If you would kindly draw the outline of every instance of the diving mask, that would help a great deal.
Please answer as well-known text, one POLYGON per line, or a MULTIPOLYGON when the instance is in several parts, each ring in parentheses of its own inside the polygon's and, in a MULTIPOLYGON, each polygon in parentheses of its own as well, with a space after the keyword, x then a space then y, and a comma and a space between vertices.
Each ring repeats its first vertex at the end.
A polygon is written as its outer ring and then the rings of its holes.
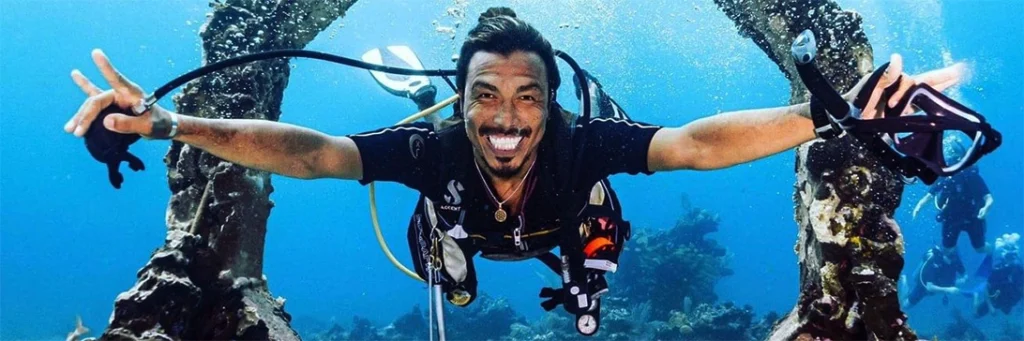
MULTIPOLYGON (((884 65, 875 70, 852 103, 845 100, 825 79, 815 65, 816 44, 813 34, 808 30, 799 35, 792 46, 792 52, 799 75, 812 95, 811 105, 817 136, 827 139, 837 137, 844 131, 864 143, 888 168, 898 171, 908 178, 918 178, 927 184, 932 184, 939 177, 951 176, 974 165, 981 157, 995 150, 1001 143, 1001 134, 990 126, 982 115, 950 98, 926 84, 914 84, 905 94, 894 108, 883 108, 881 117, 870 119, 861 118, 869 98, 888 66, 884 65), (944 148, 949 136, 963 136, 971 143, 961 152, 950 152, 953 148, 944 148), (903 115, 906 111, 914 114, 903 115)), ((897 82, 883 91, 881 105, 896 91, 897 82)))

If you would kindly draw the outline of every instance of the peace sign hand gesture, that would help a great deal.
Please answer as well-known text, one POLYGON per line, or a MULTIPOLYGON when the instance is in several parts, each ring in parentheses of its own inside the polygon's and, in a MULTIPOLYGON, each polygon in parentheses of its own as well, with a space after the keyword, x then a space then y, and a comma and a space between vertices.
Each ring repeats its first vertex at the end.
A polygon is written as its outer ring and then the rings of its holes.
POLYGON ((95 85, 77 69, 72 71, 71 76, 74 81, 88 97, 75 114, 64 126, 65 131, 79 137, 83 137, 93 122, 101 112, 109 107, 114 107, 124 113, 113 113, 106 116, 102 123, 105 128, 112 131, 125 134, 139 134, 148 138, 169 138, 173 130, 172 125, 173 118, 170 113, 156 106, 140 115, 135 115, 130 108, 142 101, 145 95, 141 87, 129 80, 114 67, 104 53, 100 49, 96 49, 91 52, 93 60, 105 79, 112 88, 104 91, 95 85))

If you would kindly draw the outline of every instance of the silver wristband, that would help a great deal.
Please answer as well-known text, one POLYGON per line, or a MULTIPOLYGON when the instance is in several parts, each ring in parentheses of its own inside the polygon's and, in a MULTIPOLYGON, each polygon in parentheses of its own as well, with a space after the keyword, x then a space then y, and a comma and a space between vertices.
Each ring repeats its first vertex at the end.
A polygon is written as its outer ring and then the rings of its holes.
POLYGON ((171 111, 166 112, 169 114, 171 121, 170 131, 169 132, 167 138, 173 138, 177 135, 179 124, 178 115, 171 111))

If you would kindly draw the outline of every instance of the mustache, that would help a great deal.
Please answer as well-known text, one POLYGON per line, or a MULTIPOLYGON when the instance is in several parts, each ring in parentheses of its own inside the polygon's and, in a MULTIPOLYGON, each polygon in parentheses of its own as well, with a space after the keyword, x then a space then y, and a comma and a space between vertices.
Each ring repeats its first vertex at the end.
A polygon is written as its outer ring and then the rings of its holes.
POLYGON ((519 136, 526 137, 532 135, 532 129, 528 127, 516 128, 503 128, 488 126, 479 128, 479 135, 504 135, 519 136))

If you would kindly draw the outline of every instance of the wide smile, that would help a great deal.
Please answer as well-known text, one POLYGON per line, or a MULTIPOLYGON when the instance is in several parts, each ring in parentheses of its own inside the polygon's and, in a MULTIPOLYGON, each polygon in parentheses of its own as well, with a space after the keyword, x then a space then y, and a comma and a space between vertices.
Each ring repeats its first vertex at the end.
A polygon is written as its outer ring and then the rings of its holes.
POLYGON ((518 135, 492 134, 484 136, 491 151, 499 161, 506 162, 510 161, 514 157, 521 147, 524 136, 518 135))

